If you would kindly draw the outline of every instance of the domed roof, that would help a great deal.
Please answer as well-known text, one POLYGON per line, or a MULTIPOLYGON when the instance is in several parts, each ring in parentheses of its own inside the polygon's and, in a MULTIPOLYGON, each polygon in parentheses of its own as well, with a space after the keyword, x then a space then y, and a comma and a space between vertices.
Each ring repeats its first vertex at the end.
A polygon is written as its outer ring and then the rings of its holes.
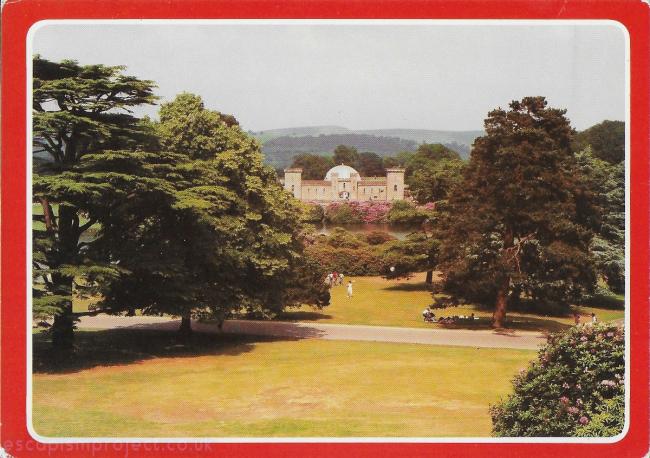
POLYGON ((338 178, 349 179, 353 173, 358 175, 358 172, 353 168, 346 165, 342 164, 332 168, 326 173, 325 180, 331 180, 332 173, 338 173, 338 178))

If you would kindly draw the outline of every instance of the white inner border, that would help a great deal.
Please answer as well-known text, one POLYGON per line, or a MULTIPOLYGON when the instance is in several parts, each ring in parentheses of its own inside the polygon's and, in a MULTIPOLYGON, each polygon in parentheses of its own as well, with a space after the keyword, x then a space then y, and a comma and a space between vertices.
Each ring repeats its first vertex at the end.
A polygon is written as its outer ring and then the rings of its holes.
POLYGON ((26 324, 27 359, 26 382, 26 415, 28 432, 37 441, 50 444, 71 443, 317 443, 373 443, 377 442, 398 443, 613 443, 622 439, 629 430, 630 387, 630 161, 630 36, 626 27, 619 22, 611 20, 418 20, 331 19, 252 19, 184 20, 166 19, 162 20, 46 20, 35 23, 28 31, 26 49, 26 104, 27 110, 26 132, 26 213, 27 217, 26 294, 27 315, 26 324), (28 108, 32 105, 32 51, 34 35, 42 26, 71 24, 88 25, 169 25, 281 25, 285 26, 302 25, 373 25, 450 26, 464 25, 543 26, 596 26, 611 25, 624 32, 625 40, 625 203, 625 267, 626 271, 625 288, 625 425, 621 434, 607 438, 573 438, 569 437, 529 438, 453 437, 307 437, 301 438, 281 437, 171 438, 151 438, 69 437, 63 438, 42 436, 34 430, 32 412, 32 253, 32 110, 28 108))

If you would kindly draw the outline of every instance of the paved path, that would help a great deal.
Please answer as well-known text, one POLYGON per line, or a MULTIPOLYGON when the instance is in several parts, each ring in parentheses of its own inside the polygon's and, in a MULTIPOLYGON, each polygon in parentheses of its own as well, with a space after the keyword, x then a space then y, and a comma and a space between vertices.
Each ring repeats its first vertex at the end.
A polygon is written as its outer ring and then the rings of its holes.
MULTIPOLYGON (((227 320, 220 331, 216 324, 192 321, 193 330, 200 332, 238 334, 295 338, 312 338, 330 340, 344 340, 426 344, 435 345, 448 345, 474 347, 524 349, 536 349, 547 340, 542 334, 535 332, 501 332, 489 330, 442 329, 433 324, 431 328, 413 328, 297 322, 227 320)), ((82 317, 78 328, 106 329, 119 328, 176 330, 180 321, 165 317, 147 317, 143 316, 129 317, 102 315, 82 317)))

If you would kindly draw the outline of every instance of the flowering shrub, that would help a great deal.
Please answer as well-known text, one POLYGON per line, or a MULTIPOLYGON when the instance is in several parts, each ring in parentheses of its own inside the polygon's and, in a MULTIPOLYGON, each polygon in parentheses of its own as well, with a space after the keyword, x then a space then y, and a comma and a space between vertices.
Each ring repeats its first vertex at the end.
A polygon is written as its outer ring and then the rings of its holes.
POLYGON ((325 220, 330 223, 343 225, 364 223, 373 224, 381 223, 404 224, 421 224, 435 209, 435 203, 429 203, 419 206, 417 206, 407 201, 397 201, 393 202, 379 201, 352 201, 350 202, 334 202, 329 204, 325 210, 325 220))
POLYGON ((385 202, 359 202, 353 201, 351 202, 334 202, 329 204, 325 211, 325 215, 326 221, 335 224, 376 223, 384 223, 388 222, 387 216, 392 204, 385 202))
POLYGON ((622 328, 607 324, 586 324, 576 326, 565 332, 551 335, 547 343, 539 352, 538 359, 516 376, 513 382, 514 393, 504 400, 490 408, 494 436, 612 436, 621 433, 624 423, 624 337, 622 328))

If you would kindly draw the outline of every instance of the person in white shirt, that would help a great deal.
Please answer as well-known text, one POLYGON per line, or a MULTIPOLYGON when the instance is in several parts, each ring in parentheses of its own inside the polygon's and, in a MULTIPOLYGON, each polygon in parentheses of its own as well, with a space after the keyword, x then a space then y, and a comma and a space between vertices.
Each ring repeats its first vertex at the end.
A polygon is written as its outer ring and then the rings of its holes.
POLYGON ((349 281, 347 287, 347 297, 352 299, 353 293, 352 281, 349 281))

